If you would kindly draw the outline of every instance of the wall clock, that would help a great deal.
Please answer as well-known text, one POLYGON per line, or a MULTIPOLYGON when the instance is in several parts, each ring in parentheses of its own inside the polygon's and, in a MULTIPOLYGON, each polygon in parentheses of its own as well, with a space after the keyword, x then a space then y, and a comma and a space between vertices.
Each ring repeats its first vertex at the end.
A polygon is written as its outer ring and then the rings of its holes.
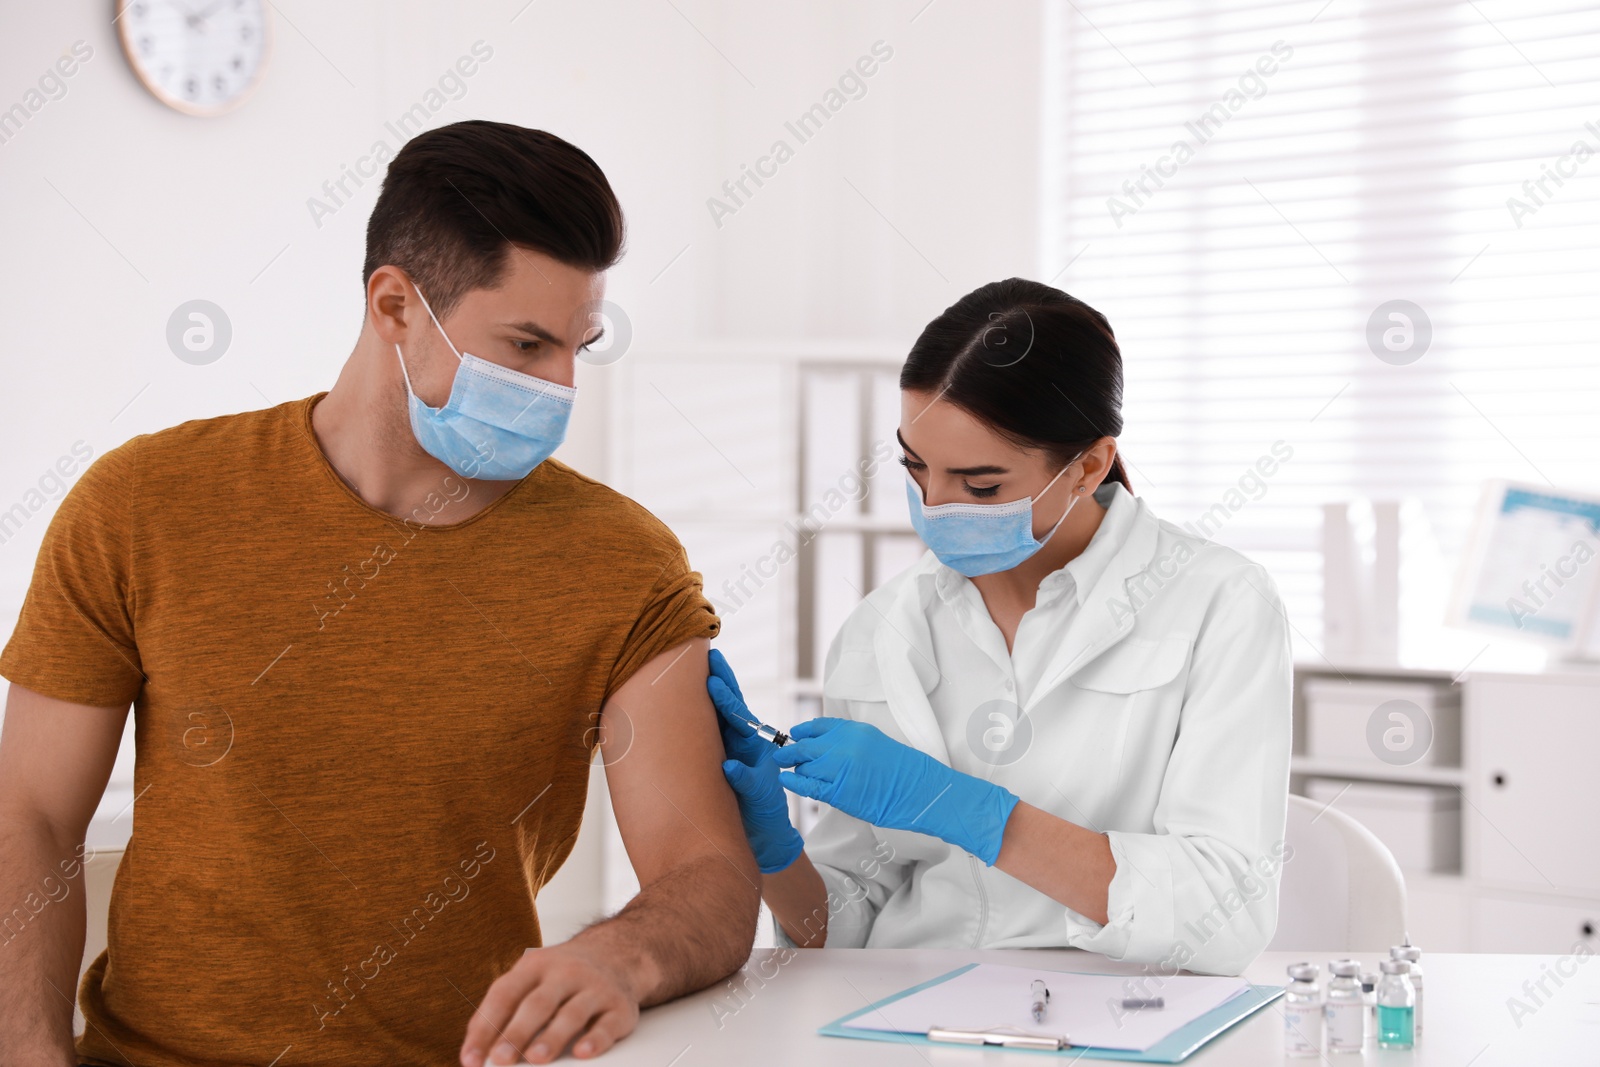
POLYGON ((116 23, 121 46, 136 77, 158 100, 183 113, 200 116, 218 115, 237 106, 252 92, 265 70, 270 42, 265 0, 117 0, 116 23))

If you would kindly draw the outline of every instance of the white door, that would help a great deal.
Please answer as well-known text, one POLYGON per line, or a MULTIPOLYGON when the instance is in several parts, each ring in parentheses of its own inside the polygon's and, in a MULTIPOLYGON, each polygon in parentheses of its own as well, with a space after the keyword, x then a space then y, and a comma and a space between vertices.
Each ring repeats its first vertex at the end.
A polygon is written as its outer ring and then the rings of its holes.
POLYGON ((1600 776, 1594 772, 1600 747, 1600 675, 1593 680, 1531 676, 1494 676, 1473 677, 1466 687, 1468 735, 1466 800, 1463 812, 1470 874, 1486 882, 1546 892, 1600 893, 1600 844, 1594 814, 1600 811, 1600 776))

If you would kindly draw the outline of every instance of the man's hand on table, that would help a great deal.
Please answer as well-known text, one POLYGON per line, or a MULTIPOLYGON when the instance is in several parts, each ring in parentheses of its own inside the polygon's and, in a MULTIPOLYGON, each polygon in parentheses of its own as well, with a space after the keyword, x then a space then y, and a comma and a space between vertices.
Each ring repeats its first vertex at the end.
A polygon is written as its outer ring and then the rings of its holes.
POLYGON ((492 984, 469 1023, 459 1059, 464 1067, 526 1062, 536 1064, 551 1062, 574 1040, 573 1055, 581 1059, 599 1055, 633 1031, 638 1022, 641 997, 617 952, 599 946, 587 947, 579 940, 527 951, 515 966, 492 984))

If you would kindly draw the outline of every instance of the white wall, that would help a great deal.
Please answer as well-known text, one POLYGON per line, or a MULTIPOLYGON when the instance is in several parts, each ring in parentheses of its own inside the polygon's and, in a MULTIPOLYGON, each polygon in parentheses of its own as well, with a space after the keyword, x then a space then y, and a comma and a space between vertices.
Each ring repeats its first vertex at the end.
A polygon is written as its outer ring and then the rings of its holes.
MULTIPOLYGON (((383 124, 411 106, 478 39, 495 52, 434 122, 481 116, 551 129, 585 147, 608 172, 630 217, 629 255, 613 273, 610 296, 632 317, 636 344, 718 337, 886 339, 904 346, 933 314, 980 281, 1034 270, 1039 16, 1035 3, 980 7, 951 0, 793 5, 536 0, 464 5, 422 2, 317 4, 291 0, 276 5, 274 50, 263 86, 243 108, 221 119, 189 119, 158 104, 131 77, 101 5, 13 6, 0 17, 0 108, 18 101, 58 56, 81 39, 95 54, 0 152, 0 198, 6 251, 0 258, 0 333, 7 416, 0 424, 0 510, 16 502, 80 438, 99 454, 141 431, 303 396, 329 384, 359 330, 362 233, 377 181, 317 225, 306 203, 381 138, 396 143, 383 124), (817 101, 879 39, 894 53, 847 105, 735 214, 714 225, 705 201, 786 133, 783 124, 817 101), (233 321, 233 346, 218 363, 197 367, 177 361, 164 342, 166 317, 181 301, 212 299, 233 321)), ((0 548, 0 626, 9 631, 49 509, 42 509, 0 548)), ((603 475, 595 403, 579 404, 583 418, 569 451, 574 462, 603 475)))
MULTIPOLYGON (((383 124, 409 108, 479 39, 494 53, 433 122, 483 117, 550 129, 587 149, 611 177, 630 220, 629 254, 612 275, 610 295, 632 318, 635 346, 745 337, 768 342, 840 338, 907 346, 925 321, 977 283, 1035 270, 1040 16, 1037 2, 982 6, 958 0, 795 4, 643 0, 606 3, 548 0, 478 3, 277 0, 273 56, 259 92, 238 111, 216 120, 191 119, 162 107, 137 84, 120 54, 108 4, 9 5, 0 16, 0 110, 22 100, 40 74, 80 39, 94 55, 0 150, 0 358, 5 416, 0 422, 0 511, 31 502, 41 475, 82 440, 98 455, 139 432, 300 397, 329 386, 360 328, 362 239, 377 181, 317 225, 306 203, 382 138, 399 147, 383 124), (221 305, 234 327, 230 351, 207 367, 180 363, 165 345, 165 322, 176 305, 200 297, 221 305), (879 40, 894 53, 814 137, 801 145, 785 128, 879 40), (795 155, 719 228, 705 202, 783 137, 795 155)), ((0 634, 10 634, 54 500, 49 500, 0 546, 0 634)), ((563 458, 604 478, 604 368, 582 368, 577 422, 563 458)), ((587 842, 563 877, 595 884, 598 847, 587 842)))

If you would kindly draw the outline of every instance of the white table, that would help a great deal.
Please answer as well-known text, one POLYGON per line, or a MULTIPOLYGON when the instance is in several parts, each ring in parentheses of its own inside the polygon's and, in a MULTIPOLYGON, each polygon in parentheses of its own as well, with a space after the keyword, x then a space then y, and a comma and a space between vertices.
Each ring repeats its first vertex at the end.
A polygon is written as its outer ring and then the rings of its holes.
MULTIPOLYGON (((785 964, 782 949, 757 949, 741 973, 698 994, 644 1012, 637 1031, 602 1059, 607 1066, 688 1067, 729 1064, 752 1067, 851 1067, 857 1065, 920 1067, 1030 1067, 1049 1062, 1032 1053, 830 1038, 816 1035, 817 1027, 903 989, 973 961, 1037 966, 1051 969, 1137 974, 1140 968, 1076 950, 816 950, 796 952, 785 964), (749 982, 742 999, 733 992, 739 982, 749 982)), ((1553 994, 1518 1026, 1506 1002, 1513 995, 1532 1005, 1521 986, 1558 962, 1554 956, 1431 954, 1424 957, 1426 986, 1425 1037, 1413 1051, 1381 1051, 1371 1044, 1363 1054, 1325 1055, 1323 1060, 1286 1060, 1280 999, 1201 1049, 1186 1063, 1203 1065, 1310 1064, 1351 1067, 1363 1064, 1493 1067, 1512 1065, 1600 1064, 1600 960, 1567 958, 1563 966, 1577 972, 1559 988, 1547 981, 1553 994)), ((1305 958, 1320 964, 1325 982, 1327 958, 1344 953, 1266 953, 1243 976, 1259 984, 1285 984, 1287 965, 1305 958)), ((1376 955, 1357 955, 1367 969, 1376 971, 1376 955)))

